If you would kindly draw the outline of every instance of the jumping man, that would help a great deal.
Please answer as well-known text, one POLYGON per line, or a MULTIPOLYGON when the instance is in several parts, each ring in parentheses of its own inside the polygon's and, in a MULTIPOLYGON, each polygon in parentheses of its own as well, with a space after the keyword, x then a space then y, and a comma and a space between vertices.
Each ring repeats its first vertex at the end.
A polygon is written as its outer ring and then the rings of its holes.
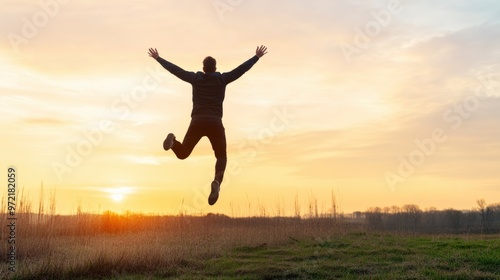
POLYGON ((211 184, 211 192, 208 198, 208 203, 211 205, 215 204, 219 196, 220 186, 222 182, 227 162, 226 141, 225 130, 222 123, 223 109, 223 104, 226 86, 240 77, 254 65, 261 57, 267 53, 267 47, 261 46, 256 49, 255 57, 254 56, 230 72, 221 73, 216 71, 216 61, 212 56, 207 56, 203 61, 203 72, 194 72, 186 71, 170 62, 160 57, 158 51, 152 48, 149 49, 149 56, 155 59, 168 71, 180 79, 192 85, 192 93, 193 107, 191 115, 191 121, 182 143, 178 141, 173 133, 169 133, 163 143, 163 148, 167 151, 171 149, 179 159, 185 159, 190 155, 195 146, 203 136, 207 136, 213 148, 216 159, 214 180, 211 184))

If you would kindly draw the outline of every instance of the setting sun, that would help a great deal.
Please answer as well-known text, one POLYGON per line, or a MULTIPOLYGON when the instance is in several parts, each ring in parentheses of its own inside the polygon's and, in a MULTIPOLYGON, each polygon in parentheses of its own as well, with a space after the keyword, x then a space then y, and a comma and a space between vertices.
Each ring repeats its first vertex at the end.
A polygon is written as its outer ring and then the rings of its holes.
POLYGON ((107 193, 111 199, 115 202, 122 202, 127 196, 128 195, 133 193, 134 192, 134 188, 130 187, 117 187, 113 188, 107 188, 102 191, 106 193, 107 193))
POLYGON ((123 194, 117 193, 113 193, 115 194, 111 194, 111 197, 113 201, 118 202, 122 201, 124 197, 123 194))

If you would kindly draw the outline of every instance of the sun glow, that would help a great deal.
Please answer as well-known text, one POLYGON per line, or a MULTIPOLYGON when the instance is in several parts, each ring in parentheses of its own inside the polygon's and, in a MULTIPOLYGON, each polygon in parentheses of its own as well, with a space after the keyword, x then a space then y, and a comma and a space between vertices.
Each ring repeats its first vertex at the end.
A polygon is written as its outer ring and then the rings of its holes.
POLYGON ((116 202, 121 202, 123 200, 124 196, 123 194, 118 193, 114 193, 112 194, 111 195, 111 199, 116 202))
POLYGON ((106 193, 108 193, 110 198, 115 202, 121 202, 125 199, 127 195, 134 193, 134 189, 136 188, 130 187, 115 187, 113 188, 108 188, 104 190, 102 190, 106 193))

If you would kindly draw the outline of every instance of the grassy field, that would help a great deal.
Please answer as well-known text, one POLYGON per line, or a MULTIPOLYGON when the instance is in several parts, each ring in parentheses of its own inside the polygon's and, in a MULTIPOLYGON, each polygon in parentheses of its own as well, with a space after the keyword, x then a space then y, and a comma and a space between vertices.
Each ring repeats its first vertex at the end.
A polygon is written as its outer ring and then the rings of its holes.
POLYGON ((216 279, 224 278, 229 279, 474 279, 500 279, 500 242, 496 240, 481 240, 461 237, 403 236, 358 232, 354 232, 325 239, 311 239, 297 240, 285 245, 273 247, 245 247, 235 248, 225 256, 208 261, 205 266, 184 274, 179 274, 177 279, 209 278, 216 279))
MULTIPOLYGON (((16 238, 17 250, 17 272, 11 273, 3 266, 0 272, 4 279, 500 279, 500 240, 498 235, 426 235, 400 234, 367 230, 360 224, 351 224, 341 220, 328 219, 258 218, 232 219, 222 216, 187 217, 107 216, 92 216, 50 217, 39 222, 25 221, 16 238)), ((1 255, 6 256, 6 242, 3 234, 1 250, 1 255)))

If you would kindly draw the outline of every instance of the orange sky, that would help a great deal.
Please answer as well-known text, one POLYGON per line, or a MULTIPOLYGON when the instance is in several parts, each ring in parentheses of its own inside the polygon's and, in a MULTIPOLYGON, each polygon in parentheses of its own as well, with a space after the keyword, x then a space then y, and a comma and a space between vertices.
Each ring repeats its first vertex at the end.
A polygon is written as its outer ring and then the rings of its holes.
POLYGON ((31 200, 38 201, 42 181, 45 199, 55 190, 58 213, 75 213, 78 205, 90 212, 109 210, 151 213, 220 213, 242 216, 260 214, 292 214, 296 197, 304 215, 314 200, 321 211, 329 211, 333 192, 343 212, 362 211, 372 206, 387 206, 413 203, 426 207, 470 209, 480 197, 491 203, 500 201, 500 110, 500 52, 500 7, 487 0, 458 3, 454 1, 371 1, 367 3, 348 1, 132 1, 126 5, 118 1, 2 1, 0 53, 1 167, 15 166, 18 174, 18 188, 23 188, 31 200), (228 139, 228 166, 219 201, 210 208, 206 202, 215 161, 209 142, 203 138, 189 159, 180 162, 173 154, 162 150, 163 138, 171 131, 182 139, 187 128, 192 104, 190 86, 170 74, 147 56, 148 47, 156 47, 162 57, 188 70, 200 71, 203 57, 210 55, 217 59, 219 72, 229 71, 252 56, 260 43, 268 46, 269 52, 247 73, 227 88, 223 119, 228 139))

